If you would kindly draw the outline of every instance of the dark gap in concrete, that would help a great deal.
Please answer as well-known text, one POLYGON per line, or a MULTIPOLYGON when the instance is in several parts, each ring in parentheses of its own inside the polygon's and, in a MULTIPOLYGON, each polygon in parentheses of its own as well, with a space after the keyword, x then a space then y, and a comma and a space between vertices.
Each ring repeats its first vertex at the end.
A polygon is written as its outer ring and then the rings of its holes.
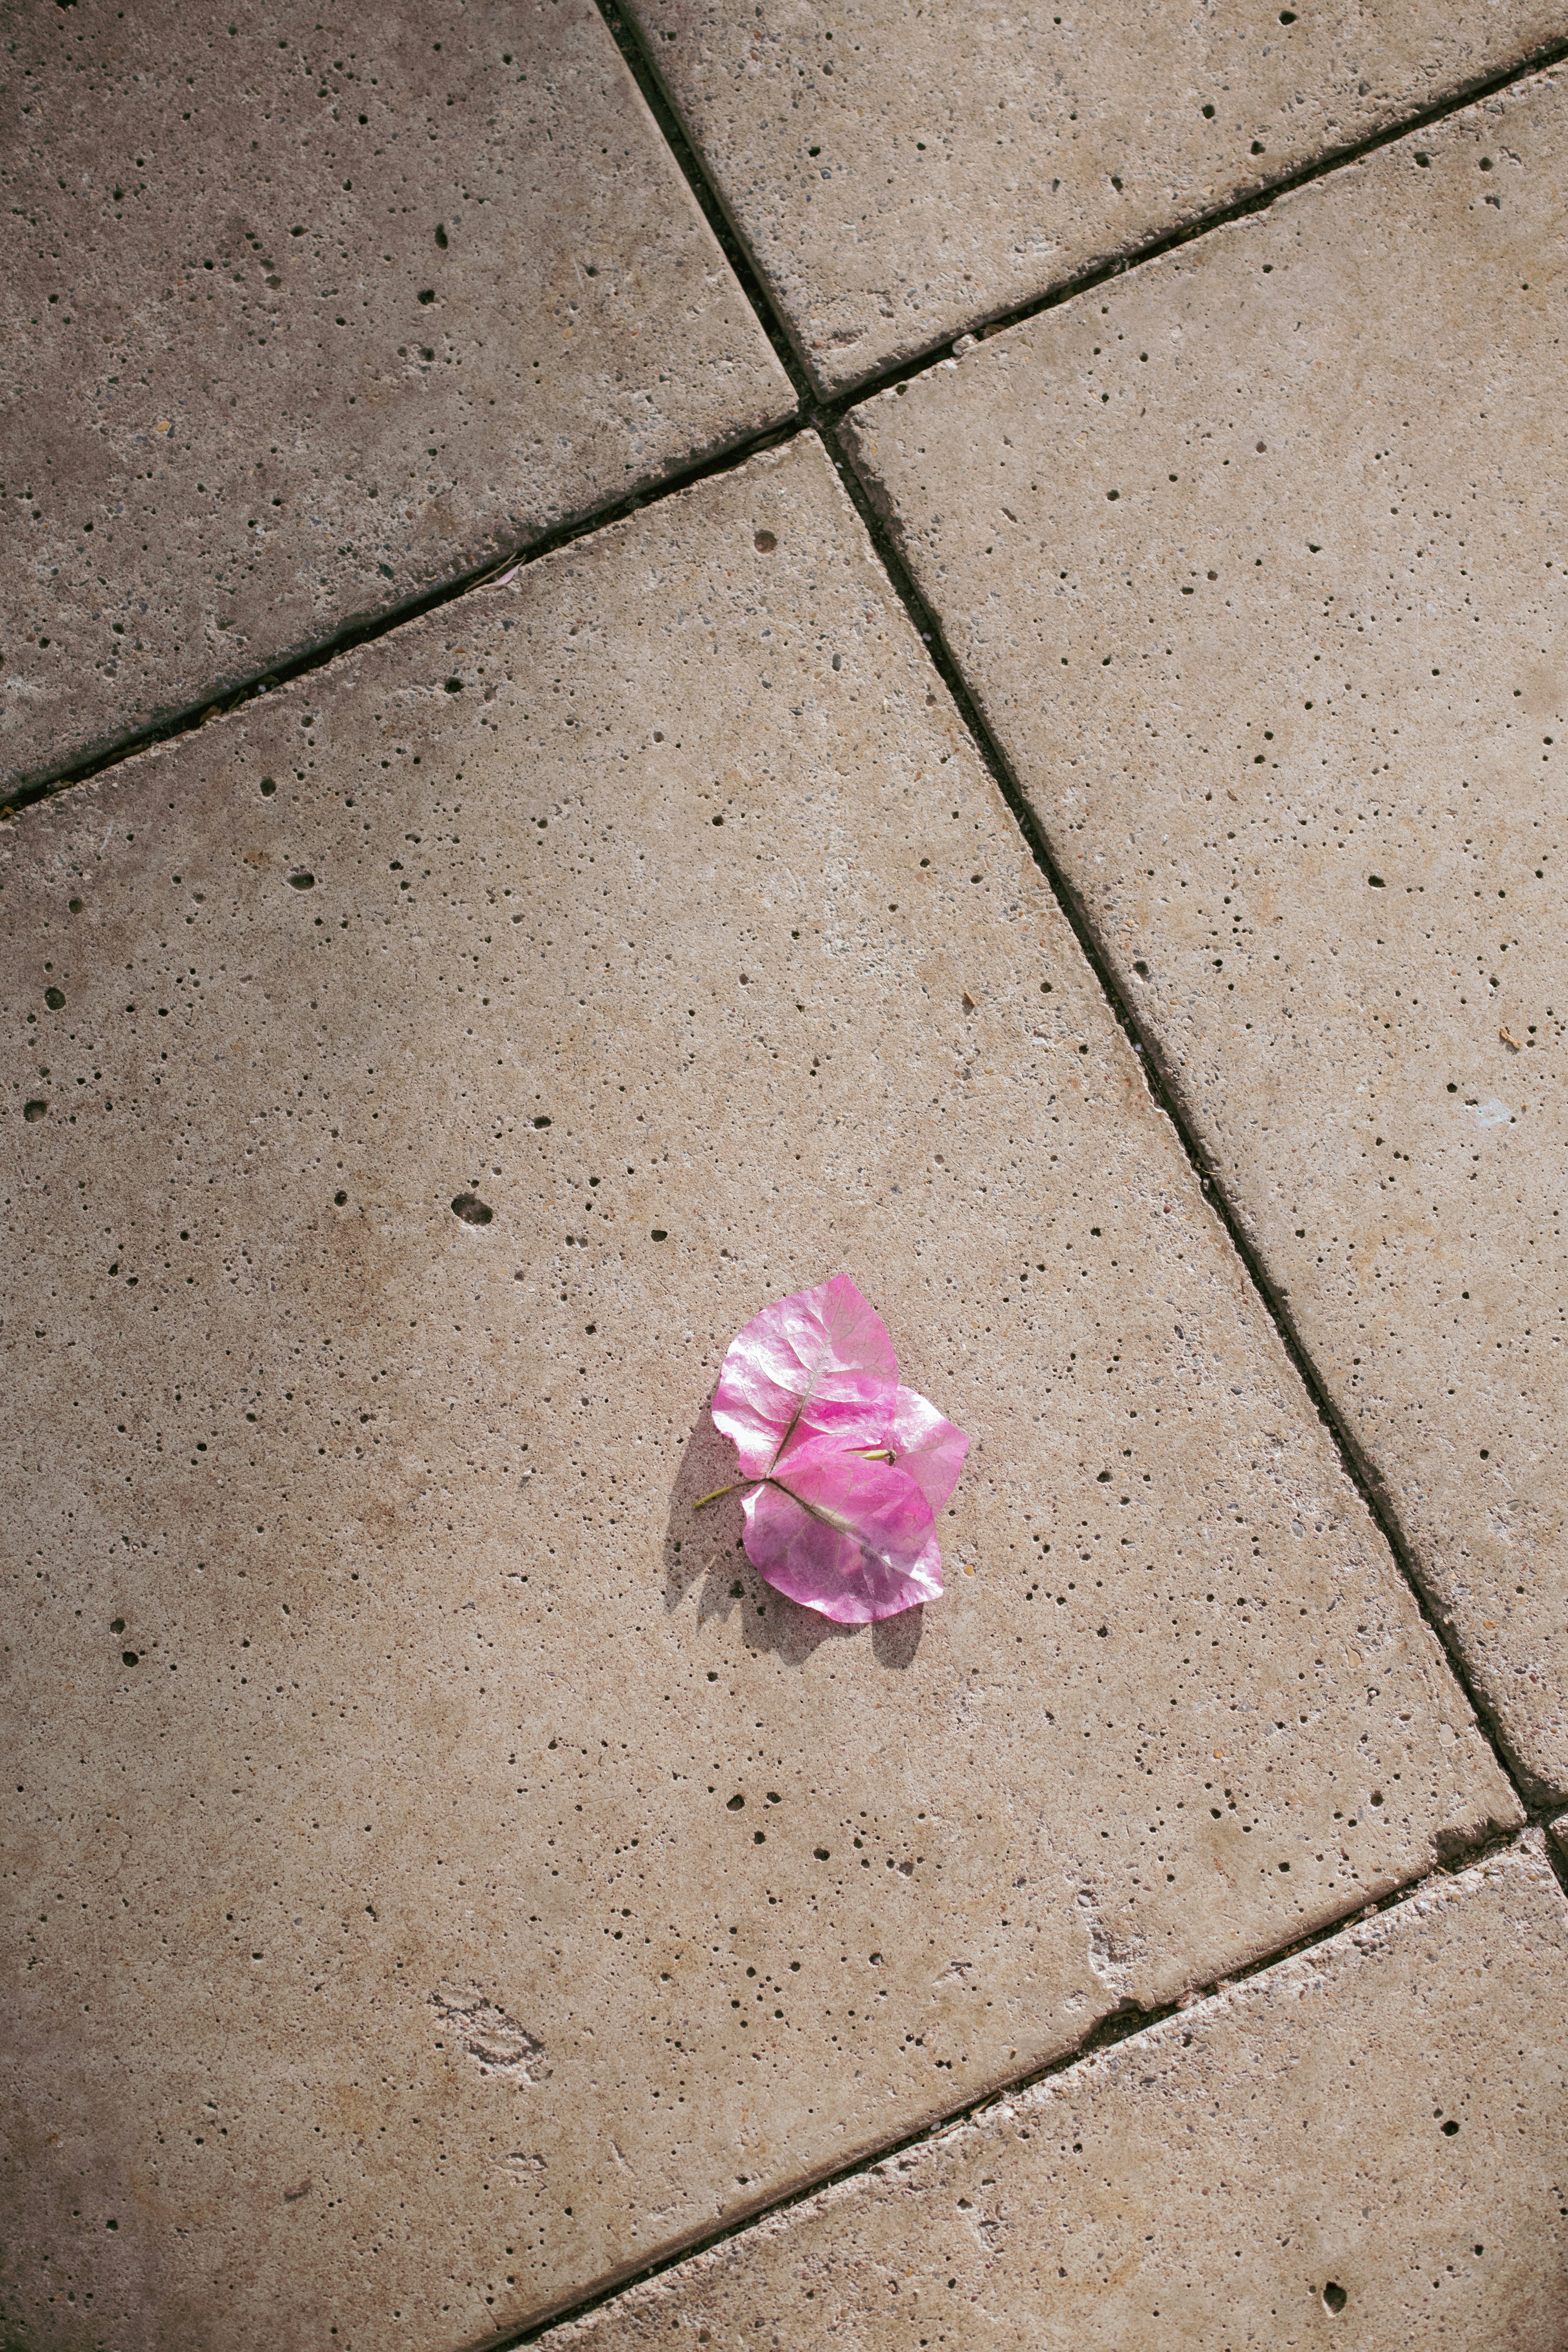
MULTIPOLYGON (((685 467, 672 468, 657 483, 583 513, 520 545, 513 554, 475 568, 376 615, 353 617, 326 637, 237 684, 202 695, 182 709, 96 747, 16 788, 0 806, 0 821, 151 746, 192 731, 215 710, 221 716, 258 693, 323 667, 337 656, 468 593, 513 565, 529 564, 556 549, 787 440, 808 421, 831 440, 831 424, 875 394, 927 372, 952 353, 952 338, 865 379, 832 399, 816 403, 794 344, 752 262, 700 163, 636 30, 626 24, 616 0, 595 1, 661 132, 804 405, 798 421, 763 429, 685 467)), ((1341 169, 1568 58, 1567 37, 1509 68, 1473 83, 1356 143, 1331 151, 1258 193, 1206 214, 1009 310, 977 317, 969 331, 984 336, 1039 315, 1218 227, 1268 208, 1279 197, 1341 169)))
POLYGON ((1545 1844, 1546 1853, 1555 1876, 1566 1897, 1568 1897, 1568 1857, 1552 1836, 1549 1822, 1542 1823, 1545 1830, 1545 1844))
POLYGON ((537 535, 503 558, 492 558, 384 612, 351 617, 327 637, 121 738, 78 755, 73 761, 11 791, 0 807, 0 821, 156 745, 195 731, 213 717, 222 718, 260 695, 327 666, 344 653, 378 639, 440 607, 454 603, 515 568, 525 566, 629 516, 668 495, 732 469, 755 454, 793 438, 799 426, 790 422, 760 429, 685 466, 669 469, 659 480, 608 504, 595 507, 537 535))
MULTIPOLYGON (((743 2214, 513 2329, 498 2331, 470 2345, 468 2352, 517 2352, 547 2337, 552 2331, 611 2304, 630 2288, 657 2278, 752 2230, 757 2223, 797 2208, 831 2188, 872 2172, 893 2158, 921 2147, 1002 2101, 1026 2093, 1144 2032, 1186 2014, 1205 1999, 1256 1979, 1291 1958, 1324 1946, 1356 1922, 1398 1908, 1434 1876, 1458 1876, 1463 1870, 1517 1849, 1522 1832, 1485 1837, 1380 1896, 1349 1906, 1329 1922, 1285 1943, 1264 1957, 1194 1988, 1184 1999, 1146 2011, 1129 2002, 1091 2030, 1069 2052, 986 2087, 862 2158, 824 2170, 798 2188, 760 2203, 743 2214)), ((1568 1873, 1552 1855, 1553 1866, 1568 1895, 1568 1873)))
POLYGON ((1038 296, 1007 309, 976 313, 972 322, 941 343, 865 378, 851 388, 816 404, 821 415, 835 417, 883 391, 927 372, 952 351, 953 342, 965 332, 981 340, 1041 315, 1229 224, 1266 212, 1280 198, 1344 169, 1540 72, 1568 60, 1568 37, 1548 44, 1523 59, 1471 82, 1358 141, 1327 150, 1260 188, 1153 236, 1142 244, 1091 265, 1038 296))
POLYGON ((731 219, 687 133, 675 104, 638 26, 621 7, 618 0, 595 0, 595 4, 658 129, 783 367, 788 374, 803 412, 816 396, 783 315, 772 299, 738 224, 731 219))

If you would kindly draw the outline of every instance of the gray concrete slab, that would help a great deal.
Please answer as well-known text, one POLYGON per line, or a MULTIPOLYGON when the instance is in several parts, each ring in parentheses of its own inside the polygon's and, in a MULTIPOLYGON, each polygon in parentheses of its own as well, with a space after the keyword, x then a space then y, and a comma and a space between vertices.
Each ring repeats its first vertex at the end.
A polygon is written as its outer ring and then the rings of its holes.
POLYGON ((379 614, 793 410, 791 388, 590 0, 484 0, 436 11, 401 0, 366 18, 295 4, 206 12, 27 0, 8 13, 8 137, 0 175, 13 228, 5 261, 0 792, 252 677, 360 615, 379 614))
POLYGON ((1561 218, 1568 192, 1568 91, 1556 75, 1479 108, 984 347, 857 413, 860 454, 943 626, 1215 1166, 1521 1764, 1543 1788, 1568 1789, 1561 1194, 1567 989, 1563 854, 1565 697, 1561 218))
POLYGON ((75 2346, 84 2298, 114 2347, 456 2345, 553 2305, 1070 2048, 1119 2003, 1160 2004, 1399 1885, 1520 1811, 1351 1484, 817 444, 809 437, 590 539, 23 816, 4 835, 5 1302, 12 1694, 26 1731, 13 1805, 9 2313, 39 2346, 75 2346), (853 1635, 770 1594, 739 1554, 739 1499, 693 1511, 733 1460, 705 1413, 729 1337, 764 1300, 846 1266, 886 1315, 905 1374, 973 1436, 944 1535, 942 1604, 853 1635))
POLYGON ((1380 2352, 1428 2344, 1556 2352, 1568 2286, 1568 1908, 1533 1834, 1509 1856, 1430 1885, 1407 1902, 683 2264, 547 2341, 599 2347, 762 2341, 783 2347, 996 2345, 1001 2352, 1088 2352, 1267 2344, 1281 2352, 1342 2341, 1380 2352))
POLYGON ((1514 6, 1407 5, 1169 8, 1132 0, 1019 15, 990 6, 933 7, 920 0, 839 0, 808 10, 770 0, 631 0, 654 60, 821 388, 838 392, 1281 179, 1328 151, 1351 145, 1536 54, 1568 33, 1563 0, 1529 0, 1514 6))

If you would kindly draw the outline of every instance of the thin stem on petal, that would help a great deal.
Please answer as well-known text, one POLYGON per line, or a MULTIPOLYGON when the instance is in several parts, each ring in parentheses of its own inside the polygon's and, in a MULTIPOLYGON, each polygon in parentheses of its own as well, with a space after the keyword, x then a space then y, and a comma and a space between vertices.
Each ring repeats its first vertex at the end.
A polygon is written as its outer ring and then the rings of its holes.
POLYGON ((890 1446, 871 1448, 851 1448, 847 1450, 860 1458, 869 1461, 883 1460, 890 1465, 895 1465, 897 1458, 895 1451, 890 1446))
POLYGON ((713 1500, 718 1499, 731 1492, 737 1491, 739 1487, 761 1482, 753 1479, 746 1478, 712 1491, 697 1501, 693 1507, 698 1511, 713 1500))

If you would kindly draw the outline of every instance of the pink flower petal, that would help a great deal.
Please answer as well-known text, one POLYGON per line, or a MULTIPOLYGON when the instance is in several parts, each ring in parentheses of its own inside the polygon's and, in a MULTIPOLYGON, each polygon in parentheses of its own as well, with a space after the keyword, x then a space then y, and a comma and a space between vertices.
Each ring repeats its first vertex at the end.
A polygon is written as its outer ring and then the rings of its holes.
POLYGON ((738 1334, 728 1349, 711 1409, 713 1421, 737 1445, 743 1472, 766 1475, 788 1447, 831 1430, 847 1444, 884 1443, 890 1425, 897 1383, 897 1361, 886 1327, 847 1276, 840 1274, 812 1289, 791 1295, 763 1308, 738 1334))
POLYGON ((743 1499, 745 1551, 763 1579, 783 1593, 840 1623, 878 1621, 942 1595, 941 1563, 931 1509, 913 1476, 900 1469, 845 1450, 839 1436, 816 1437, 793 1446, 776 1479, 757 1486, 743 1499))
POLYGON ((943 1507, 956 1484, 969 1446, 968 1436, 944 1418, 925 1397, 900 1384, 889 1440, 897 1458, 897 1465, 915 1479, 934 1514, 943 1507))

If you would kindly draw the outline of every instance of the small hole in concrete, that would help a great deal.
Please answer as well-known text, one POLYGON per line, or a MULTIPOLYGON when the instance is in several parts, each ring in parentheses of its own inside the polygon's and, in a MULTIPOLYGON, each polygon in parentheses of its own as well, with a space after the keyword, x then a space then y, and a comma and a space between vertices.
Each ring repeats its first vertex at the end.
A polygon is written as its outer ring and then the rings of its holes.
POLYGON ((761 530, 755 533, 753 544, 757 551, 765 553, 773 551, 777 544, 776 537, 772 531, 761 530))
POLYGON ((1344 2309, 1348 2301, 1347 2292, 1335 2283, 1330 2282, 1324 2286, 1322 2299, 1326 2308, 1336 2315, 1344 2309))
POLYGON ((315 887, 315 876, 308 869, 297 869, 289 876, 289 886, 298 890, 307 890, 315 887))
POLYGON ((463 1192, 454 1197, 450 1203, 452 1213, 468 1225, 480 1226, 486 1225, 492 1221, 493 1213, 489 1206, 470 1192, 463 1192))

